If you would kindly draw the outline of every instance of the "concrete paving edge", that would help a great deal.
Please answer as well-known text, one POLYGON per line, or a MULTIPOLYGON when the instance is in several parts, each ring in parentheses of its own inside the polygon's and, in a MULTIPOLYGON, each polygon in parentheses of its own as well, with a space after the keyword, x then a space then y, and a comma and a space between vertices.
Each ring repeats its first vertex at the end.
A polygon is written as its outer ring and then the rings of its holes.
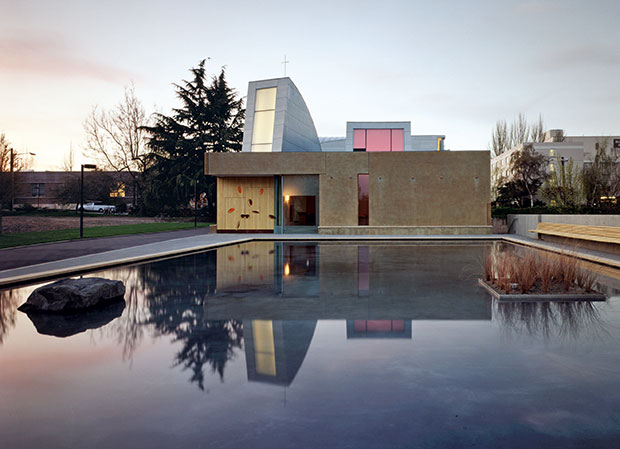
POLYGON ((455 242, 472 241, 503 241, 558 253, 568 253, 582 259, 620 269, 620 258, 606 257, 590 252, 570 250, 557 244, 541 243, 535 240, 519 236, 515 237, 502 234, 448 236, 444 235, 425 236, 411 235, 396 236, 376 235, 322 235, 312 234, 302 235, 284 234, 276 235, 272 234, 244 235, 207 234, 203 237, 188 237, 136 246, 127 248, 27 266, 8 270, 0 271, 0 287, 6 287, 73 274, 82 273, 113 266, 125 265, 184 255, 230 245, 258 241, 321 241, 344 242, 371 241, 375 242, 394 241, 412 242, 437 241, 455 242), (208 240, 197 245, 196 240, 208 240), (170 247, 168 250, 158 248, 170 247))

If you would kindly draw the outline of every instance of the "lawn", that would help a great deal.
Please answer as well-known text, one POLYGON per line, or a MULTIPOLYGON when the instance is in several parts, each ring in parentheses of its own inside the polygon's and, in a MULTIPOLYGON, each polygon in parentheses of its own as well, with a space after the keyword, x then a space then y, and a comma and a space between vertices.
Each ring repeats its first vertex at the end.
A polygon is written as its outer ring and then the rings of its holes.
MULTIPOLYGON (((160 223, 146 223, 122 225, 110 226, 101 226, 84 228, 84 238, 108 237, 113 236, 137 234, 188 229, 194 228, 193 222, 162 222, 160 223)), ((0 235, 0 249, 18 246, 69 240, 79 239, 79 228, 57 230, 6 234, 0 235)), ((208 227, 210 223, 198 223, 198 227, 208 227)))

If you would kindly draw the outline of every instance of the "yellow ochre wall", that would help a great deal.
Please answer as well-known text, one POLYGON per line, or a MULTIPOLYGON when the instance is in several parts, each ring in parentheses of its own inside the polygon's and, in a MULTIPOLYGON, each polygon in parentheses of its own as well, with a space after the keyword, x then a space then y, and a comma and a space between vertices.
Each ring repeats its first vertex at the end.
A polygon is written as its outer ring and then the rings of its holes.
POLYGON ((273 177, 217 177, 217 221, 218 231, 239 232, 250 231, 274 231, 274 182, 273 177))
MULTIPOLYGON (((336 232, 340 228, 356 227, 359 232, 368 231, 378 232, 380 228, 391 228, 390 232, 403 233, 402 227, 427 228, 424 232, 434 233, 439 231, 431 227, 443 227, 442 233, 480 233, 491 232, 489 212, 490 194, 490 153, 486 151, 441 151, 437 152, 392 152, 380 153, 358 152, 291 153, 234 153, 230 154, 210 153, 205 156, 205 173, 216 176, 247 175, 272 175, 295 176, 305 174, 319 174, 319 232, 336 232), (358 209, 357 174, 369 173, 369 226, 358 227, 358 209)), ((220 216, 222 209, 218 204, 218 229, 229 229, 234 230, 238 222, 230 217, 223 228, 220 216)), ((218 178, 218 201, 220 197, 220 180, 233 179, 263 179, 259 178, 218 178)), ((234 198, 236 185, 231 183, 229 188, 234 198)), ((245 229, 246 223, 242 223, 240 229, 245 229)), ((269 206, 273 211, 273 200, 269 206)), ((274 229, 271 221, 269 229, 274 229)))

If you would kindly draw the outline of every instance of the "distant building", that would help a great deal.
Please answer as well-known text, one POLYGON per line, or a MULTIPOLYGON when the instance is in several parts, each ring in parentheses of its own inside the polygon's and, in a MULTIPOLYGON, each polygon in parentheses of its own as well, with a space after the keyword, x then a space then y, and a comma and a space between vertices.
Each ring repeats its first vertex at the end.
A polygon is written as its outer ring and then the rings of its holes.
MULTIPOLYGON (((28 206, 45 209, 53 209, 75 207, 75 204, 71 205, 63 204, 58 196, 58 192, 65 184, 73 179, 79 179, 81 172, 51 171, 24 171, 15 173, 14 206, 18 208, 28 206)), ((115 172, 104 172, 114 177, 116 182, 110 192, 110 200, 122 201, 126 204, 133 204, 135 200, 135 194, 132 177, 126 172, 119 173, 115 172)), ((84 202, 92 200, 84 197, 84 202)), ((87 172, 84 176, 88 177, 91 172, 87 172)))
MULTIPOLYGON (((552 172, 572 159, 576 167, 581 168, 593 162, 600 145, 607 144, 607 149, 614 148, 620 150, 620 136, 565 136, 562 130, 551 130, 545 133, 544 141, 531 143, 533 149, 547 158, 548 171, 552 172)), ((491 159, 491 179, 492 185, 496 185, 500 179, 510 177, 510 161, 514 153, 523 149, 523 145, 520 145, 491 159)))

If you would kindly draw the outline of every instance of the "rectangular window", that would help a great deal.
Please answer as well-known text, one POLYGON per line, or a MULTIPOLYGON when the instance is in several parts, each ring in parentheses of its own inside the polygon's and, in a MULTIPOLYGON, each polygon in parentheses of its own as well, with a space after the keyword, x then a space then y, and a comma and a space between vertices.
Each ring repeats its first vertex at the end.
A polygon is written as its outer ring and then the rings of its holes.
POLYGON ((255 111, 275 110, 276 102, 276 94, 277 88, 272 88, 256 89, 255 111))
POLYGON ((45 184, 37 183, 31 185, 32 187, 32 195, 33 197, 37 197, 44 196, 45 194, 45 184))
POLYGON ((365 151, 366 147, 366 130, 364 129, 355 129, 354 132, 353 143, 353 147, 354 151, 356 150, 360 150, 365 151))
POLYGON ((404 151, 404 129, 391 129, 391 151, 404 151))
POLYGON ((268 152, 272 151, 272 145, 274 129, 275 114, 276 96, 277 88, 258 89, 256 91, 256 96, 251 149, 254 152, 268 152))
POLYGON ((285 226, 316 226, 316 196, 293 196, 285 195, 284 199, 285 226))
POLYGON ((391 133, 389 129, 367 129, 367 142, 366 151, 371 152, 391 151, 391 133))
POLYGON ((353 134, 353 151, 381 152, 398 151, 404 151, 404 129, 399 128, 397 129, 354 129, 353 134))
POLYGON ((358 226, 369 226, 369 174, 358 174, 358 226))

